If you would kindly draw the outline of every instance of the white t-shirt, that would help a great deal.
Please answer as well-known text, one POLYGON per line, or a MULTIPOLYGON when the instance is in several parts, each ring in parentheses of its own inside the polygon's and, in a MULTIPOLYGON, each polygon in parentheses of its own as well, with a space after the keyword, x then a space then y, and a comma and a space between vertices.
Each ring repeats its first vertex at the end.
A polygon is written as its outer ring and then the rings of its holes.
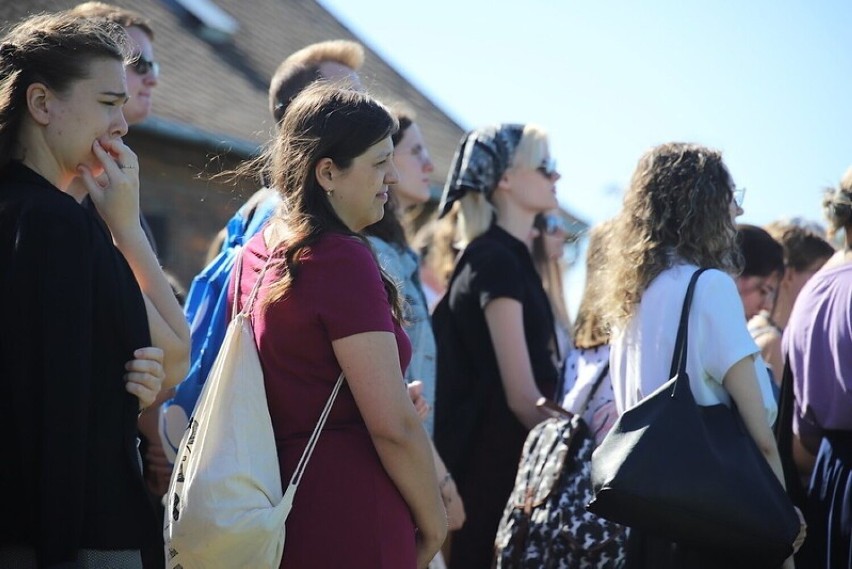
MULTIPOLYGON (((722 385, 723 378, 732 365, 749 355, 755 355, 755 369, 769 424, 775 421, 777 409, 765 364, 754 341, 747 330, 744 308, 733 279, 720 270, 710 270, 703 273, 698 279, 689 316, 689 330, 686 366, 695 400, 700 405, 730 404, 730 397, 722 385)), ((682 263, 666 270, 653 280, 643 294, 636 313, 628 322, 624 330, 615 331, 611 344, 611 375, 616 405, 620 413, 636 404, 668 380, 682 305, 691 276, 699 267, 682 263)))

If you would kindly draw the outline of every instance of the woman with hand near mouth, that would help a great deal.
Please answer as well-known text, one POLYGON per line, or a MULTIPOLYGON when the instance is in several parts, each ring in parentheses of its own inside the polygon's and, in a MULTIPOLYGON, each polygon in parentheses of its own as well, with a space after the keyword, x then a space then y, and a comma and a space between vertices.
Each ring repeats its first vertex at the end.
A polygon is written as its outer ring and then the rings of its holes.
POLYGON ((126 36, 120 26, 102 21, 84 20, 66 12, 32 17, 15 26, 0 42, 0 267, 0 310, 4 315, 4 332, 0 337, 0 382, 6 395, 0 408, 0 427, 16 451, 0 474, 0 486, 16 490, 8 495, 0 525, 0 566, 32 567, 75 562, 94 567, 141 568, 140 548, 153 539, 154 519, 141 481, 136 443, 137 412, 151 403, 165 381, 183 376, 187 365, 188 327, 139 224, 138 160, 120 140, 128 128, 121 109, 128 97, 124 71, 126 36), (78 175, 108 227, 108 232, 67 192, 78 175))

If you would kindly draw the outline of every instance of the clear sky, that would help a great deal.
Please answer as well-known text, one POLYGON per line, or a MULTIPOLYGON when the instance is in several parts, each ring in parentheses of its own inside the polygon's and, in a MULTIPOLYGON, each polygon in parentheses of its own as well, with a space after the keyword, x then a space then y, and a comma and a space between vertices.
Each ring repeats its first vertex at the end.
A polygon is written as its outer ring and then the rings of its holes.
POLYGON ((622 192, 642 151, 655 144, 675 140, 698 142, 721 149, 737 185, 747 187, 742 221, 759 224, 795 214, 821 223, 821 187, 835 184, 852 161, 852 4, 849 0, 645 0, 631 1, 523 0, 431 0, 415 3, 374 0, 323 0, 319 1, 465 129, 496 122, 535 122, 547 128, 562 177, 557 190, 562 204, 592 224, 612 216, 620 206, 622 192))

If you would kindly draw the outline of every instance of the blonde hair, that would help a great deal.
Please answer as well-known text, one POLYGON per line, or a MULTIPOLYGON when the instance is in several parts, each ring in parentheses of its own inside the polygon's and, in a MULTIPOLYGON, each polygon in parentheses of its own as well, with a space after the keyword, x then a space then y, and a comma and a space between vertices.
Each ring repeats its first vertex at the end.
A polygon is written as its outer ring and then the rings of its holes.
POLYGON ((609 220, 590 229, 586 259, 586 272, 585 283, 582 297, 578 310, 573 332, 574 336, 574 344, 577 348, 588 349, 609 343, 610 331, 603 319, 602 294, 603 288, 604 270, 606 266, 609 240, 613 225, 613 221, 609 220))
POLYGON ((742 262, 735 239, 736 229, 730 215, 732 196, 732 180, 719 152, 699 145, 682 143, 669 143, 652 148, 640 158, 625 196, 622 210, 614 220, 607 259, 607 276, 603 279, 602 310, 608 324, 618 326, 630 318, 649 284, 662 272, 680 261, 722 270, 731 274, 739 274, 742 262))
MULTIPOLYGON (((492 224, 496 213, 496 209, 491 199, 495 187, 485 193, 477 192, 468 192, 453 206, 457 213, 456 246, 461 249, 467 246, 472 240, 486 232, 492 224)), ((527 124, 524 128, 517 147, 513 154, 510 168, 519 167, 538 167, 546 157, 548 150, 548 140, 546 132, 539 125, 527 124)))
POLYGON ((849 233, 849 226, 852 225, 852 166, 844 174, 838 186, 834 187, 826 188, 823 201, 823 210, 829 225, 827 232, 828 240, 833 240, 836 234, 840 229, 844 229, 849 233))
POLYGON ((268 95, 270 110, 277 122, 281 121, 288 105, 300 92, 313 82, 322 78, 319 69, 320 65, 327 62, 338 63, 357 71, 364 63, 364 48, 357 42, 339 39, 311 44, 291 54, 279 65, 270 81, 268 95))

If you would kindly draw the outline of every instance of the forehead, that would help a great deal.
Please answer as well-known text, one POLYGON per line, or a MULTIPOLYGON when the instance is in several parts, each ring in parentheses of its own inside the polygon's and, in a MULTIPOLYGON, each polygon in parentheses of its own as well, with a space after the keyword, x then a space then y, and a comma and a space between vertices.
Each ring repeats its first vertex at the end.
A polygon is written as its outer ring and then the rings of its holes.
POLYGON ((88 76, 75 82, 74 88, 77 88, 101 92, 124 93, 126 90, 126 79, 124 67, 121 61, 109 58, 98 58, 91 61, 88 68, 88 76))
POLYGON ((129 38, 129 44, 133 53, 136 54, 140 53, 145 57, 150 59, 153 54, 153 46, 150 37, 140 28, 136 26, 131 26, 125 30, 129 38))
POLYGON ((417 124, 418 123, 412 123, 405 129, 399 142, 398 146, 412 146, 423 143, 423 139, 422 134, 417 124))

